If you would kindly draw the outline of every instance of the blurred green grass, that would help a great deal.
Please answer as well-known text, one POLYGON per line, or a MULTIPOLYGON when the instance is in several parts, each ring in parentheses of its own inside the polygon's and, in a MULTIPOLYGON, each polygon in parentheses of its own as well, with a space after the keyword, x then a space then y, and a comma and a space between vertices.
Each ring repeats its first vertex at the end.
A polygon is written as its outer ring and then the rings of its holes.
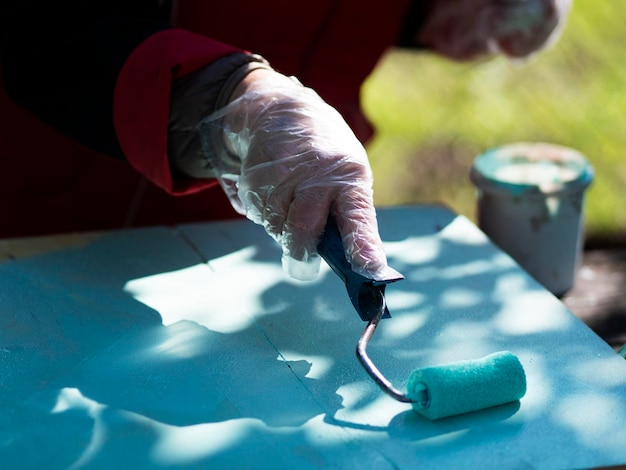
POLYGON ((378 131, 367 147, 375 177, 375 201, 378 206, 428 202, 441 202, 475 221, 475 189, 468 180, 469 169, 476 155, 491 147, 519 141, 542 141, 572 147, 586 155, 595 170, 595 179, 587 194, 585 214, 587 239, 602 244, 626 244, 626 119, 624 115, 626 106, 626 34, 619 2, 575 2, 560 39, 556 44, 523 63, 515 63, 499 58, 479 63, 457 63, 424 53, 395 50, 386 55, 364 85, 362 95, 364 110, 378 131))

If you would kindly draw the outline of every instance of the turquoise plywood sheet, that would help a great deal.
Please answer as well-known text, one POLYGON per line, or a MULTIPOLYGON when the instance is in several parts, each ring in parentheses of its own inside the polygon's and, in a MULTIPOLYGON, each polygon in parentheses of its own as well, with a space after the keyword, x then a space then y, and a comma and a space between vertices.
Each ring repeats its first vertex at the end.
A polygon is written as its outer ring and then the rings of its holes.
MULTIPOLYGON (((165 468, 209 465, 213 468, 249 468, 271 462, 279 467, 307 467, 311 461, 324 467, 327 456, 307 444, 309 437, 299 426, 324 414, 320 404, 309 394, 294 371, 310 367, 304 361, 285 361, 257 326, 245 318, 238 320, 236 332, 229 323, 209 329, 200 322, 212 316, 203 300, 217 294, 211 287, 214 274, 176 231, 158 228, 117 233, 100 239, 86 247, 0 265, 0 461, 5 468, 165 468), (148 282, 147 294, 156 295, 164 313, 136 299, 146 294, 141 287, 148 282), (274 395, 273 389, 282 390, 288 399, 274 395)), ((331 439, 344 431, 337 429, 320 439, 331 439)))
POLYGON ((393 318, 382 321, 367 351, 380 369, 399 388, 403 388, 410 372, 417 367, 475 358, 506 348, 520 357, 528 375, 529 390, 522 402, 430 423, 382 393, 361 368, 353 352, 364 325, 354 312, 341 282, 325 265, 318 280, 307 284, 291 280, 282 273, 279 248, 259 227, 240 221, 127 231, 108 235, 85 247, 0 265, 0 460, 12 468, 210 468, 577 468, 626 463, 626 362, 494 246, 470 222, 437 205, 379 209, 380 228, 391 264, 406 275, 406 280, 389 286, 386 295, 393 318))
MULTIPOLYGON (((387 300, 393 318, 382 322, 369 346, 370 356, 390 381, 402 390, 413 368, 476 358, 501 350, 510 350, 520 357, 528 376, 529 391, 519 405, 514 404, 435 422, 426 421, 403 405, 382 394, 357 363, 353 350, 364 327, 347 299, 346 291, 331 270, 325 268, 317 283, 297 283, 283 278, 276 262, 280 252, 263 236, 252 242, 252 232, 234 233, 229 224, 182 226, 187 238, 204 254, 215 272, 224 274, 215 281, 223 292, 233 280, 240 286, 238 302, 215 298, 214 310, 227 310, 254 292, 256 322, 286 359, 310 362, 311 368, 302 379, 317 401, 326 404, 325 424, 345 429, 360 445, 376 449, 394 468, 414 468, 421 464, 433 468, 578 468, 626 462, 626 434, 622 426, 626 417, 626 363, 558 301, 491 243, 472 223, 440 206, 379 209, 379 224, 391 265, 405 274, 406 280, 387 287, 387 300), (232 243, 247 247, 224 255, 210 241, 227 232, 232 243), (246 262, 233 262, 237 256, 246 262)), ((338 463, 343 453, 335 453, 338 463)))

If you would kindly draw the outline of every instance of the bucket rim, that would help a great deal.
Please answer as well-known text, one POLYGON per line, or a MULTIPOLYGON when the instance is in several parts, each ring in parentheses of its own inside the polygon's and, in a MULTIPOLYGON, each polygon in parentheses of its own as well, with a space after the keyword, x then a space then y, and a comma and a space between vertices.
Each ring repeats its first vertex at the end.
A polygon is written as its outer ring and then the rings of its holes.
POLYGON ((470 170, 470 179, 477 188, 485 191, 502 192, 514 195, 538 195, 545 196, 565 192, 582 192, 593 182, 594 172, 593 168, 585 156, 575 149, 555 144, 540 142, 519 142, 489 149, 476 157, 470 170), (576 176, 572 179, 537 183, 512 181, 501 178, 496 174, 496 170, 517 163, 535 163, 543 165, 555 165, 573 170, 576 176))

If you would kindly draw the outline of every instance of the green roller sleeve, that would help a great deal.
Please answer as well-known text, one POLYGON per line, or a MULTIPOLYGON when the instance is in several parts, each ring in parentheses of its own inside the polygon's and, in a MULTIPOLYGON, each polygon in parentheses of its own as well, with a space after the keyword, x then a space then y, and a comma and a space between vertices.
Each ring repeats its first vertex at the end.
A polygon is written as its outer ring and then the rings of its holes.
POLYGON ((518 358, 509 351, 495 353, 480 359, 464 361, 445 365, 422 368, 413 371, 408 379, 407 396, 415 401, 413 405, 414 410, 430 420, 434 420, 516 401, 523 397, 526 391, 526 378, 524 370, 518 358))

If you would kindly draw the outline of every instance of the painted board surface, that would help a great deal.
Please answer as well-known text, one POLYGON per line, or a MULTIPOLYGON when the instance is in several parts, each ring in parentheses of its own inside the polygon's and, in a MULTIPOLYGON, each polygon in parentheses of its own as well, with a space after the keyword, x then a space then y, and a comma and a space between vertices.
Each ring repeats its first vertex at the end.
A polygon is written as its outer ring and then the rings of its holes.
POLYGON ((381 392, 362 369, 353 352, 365 325, 354 311, 342 283, 325 264, 318 280, 306 284, 288 279, 280 268, 280 248, 258 227, 245 221, 185 225, 176 229, 154 228, 105 234, 86 246, 0 264, 0 460, 3 468, 490 468, 581 468, 626 463, 626 362, 496 247, 468 220, 436 205, 379 209, 380 230, 391 265, 407 278, 386 288, 392 318, 382 321, 367 349, 372 360, 397 388, 403 389, 413 368, 481 357, 500 350, 510 350, 520 358, 528 376, 528 392, 520 402, 431 423, 381 392))

